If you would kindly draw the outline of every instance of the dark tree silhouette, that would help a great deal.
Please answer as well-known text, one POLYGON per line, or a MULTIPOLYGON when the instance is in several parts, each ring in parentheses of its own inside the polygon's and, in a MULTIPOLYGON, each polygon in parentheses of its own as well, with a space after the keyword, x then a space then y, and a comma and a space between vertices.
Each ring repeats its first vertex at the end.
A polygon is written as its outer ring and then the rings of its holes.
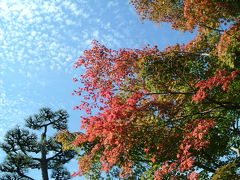
POLYGON ((34 180, 34 178, 27 175, 28 169, 41 169, 42 179, 47 180, 49 179, 48 170, 52 170, 52 178, 55 178, 57 180, 61 180, 70 179, 70 174, 67 169, 63 168, 63 165, 69 162, 76 154, 76 152, 72 150, 62 151, 62 145, 55 140, 55 136, 48 136, 47 133, 50 127, 58 131, 62 130, 67 129, 67 122, 69 115, 65 110, 61 110, 54 112, 49 108, 41 108, 39 114, 36 114, 26 119, 26 127, 32 130, 37 130, 42 131, 40 139, 35 133, 31 132, 27 129, 23 129, 18 127, 7 132, 4 139, 4 143, 1 143, 0 146, 6 153, 6 157, 4 161, 0 166, 0 172, 3 172, 0 178, 2 180, 30 180, 28 179, 34 180))

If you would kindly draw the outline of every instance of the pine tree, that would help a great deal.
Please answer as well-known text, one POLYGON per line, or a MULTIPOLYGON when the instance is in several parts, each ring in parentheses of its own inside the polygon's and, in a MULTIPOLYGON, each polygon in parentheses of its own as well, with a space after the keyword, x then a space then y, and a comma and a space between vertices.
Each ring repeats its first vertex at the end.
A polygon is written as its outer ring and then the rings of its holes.
POLYGON ((35 179, 35 177, 31 177, 27 175, 29 169, 41 169, 42 179, 44 180, 49 180, 48 170, 52 170, 52 178, 60 180, 70 179, 70 173, 62 166, 67 163, 75 156, 76 152, 72 150, 63 151, 61 144, 55 141, 55 136, 48 136, 49 131, 50 127, 56 131, 67 129, 67 122, 69 115, 65 110, 59 110, 54 112, 49 108, 41 108, 39 114, 36 114, 26 119, 26 127, 29 129, 25 129, 18 127, 8 131, 5 136, 4 141, 0 146, 7 155, 4 161, 0 166, 0 172, 3 172, 0 178, 2 180, 17 180, 19 179, 24 180, 35 179), (37 134, 32 131, 34 130, 42 131, 40 139, 37 134))

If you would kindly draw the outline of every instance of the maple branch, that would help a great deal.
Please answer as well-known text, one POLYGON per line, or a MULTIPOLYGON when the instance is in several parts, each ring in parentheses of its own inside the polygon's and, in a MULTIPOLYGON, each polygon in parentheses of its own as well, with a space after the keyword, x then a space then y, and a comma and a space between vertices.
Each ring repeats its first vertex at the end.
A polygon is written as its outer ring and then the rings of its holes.
POLYGON ((184 95, 191 94, 196 94, 193 92, 177 92, 169 91, 165 91, 167 92, 162 92, 150 93, 144 94, 148 96, 148 95, 161 94, 159 95, 164 94, 162 95, 167 94, 186 94, 184 95))
POLYGON ((239 103, 234 103, 225 101, 219 102, 221 101, 216 101, 215 99, 208 97, 206 97, 206 101, 207 99, 208 101, 216 104, 222 107, 223 108, 231 110, 234 109, 240 109, 240 107, 239 103))
POLYGON ((237 134, 238 136, 240 134, 239 125, 239 121, 240 115, 237 115, 236 120, 232 122, 232 128, 229 129, 232 131, 232 132, 237 134))
MULTIPOLYGON (((157 94, 156 95, 158 94, 160 95, 171 94, 186 94, 184 95, 191 94, 195 94, 195 92, 184 92, 170 91, 166 91, 164 92, 160 92, 150 93, 152 92, 144 94, 146 96, 157 94)), ((119 90, 129 92, 135 92, 137 91, 122 89, 123 88, 119 88, 119 90)), ((117 91, 116 89, 115 91, 117 91)))
MULTIPOLYGON (((205 151, 202 151, 206 157, 208 161, 209 160, 216 168, 209 167, 203 164, 203 162, 201 162, 201 158, 200 160, 198 156, 198 161, 195 161, 195 164, 199 167, 204 169, 210 172, 215 173, 216 170, 220 167, 221 167, 220 165, 216 163, 214 159, 205 151)), ((208 162, 207 164, 209 164, 208 162)))
POLYGON ((214 169, 205 165, 203 165, 203 164, 199 162, 195 162, 195 163, 198 167, 213 173, 217 172, 216 171, 216 169, 214 169))
POLYGON ((210 29, 221 33, 221 32, 225 32, 224 31, 223 29, 218 29, 208 26, 204 24, 199 24, 200 27, 202 27, 210 29))
POLYGON ((197 53, 196 51, 196 53, 192 52, 180 51, 172 51, 174 52, 181 55, 183 54, 186 55, 184 54, 190 55, 197 56, 195 55, 200 56, 213 56, 211 55, 210 54, 205 52, 201 52, 197 53))
MULTIPOLYGON (((215 171, 213 173, 223 165, 224 164, 217 164, 213 158, 212 159, 211 155, 207 154, 209 153, 207 152, 203 150, 202 149, 202 153, 205 155, 206 159, 210 161, 215 167, 215 168, 216 169, 212 168, 209 169, 209 167, 205 166, 203 163, 199 162, 197 162, 197 163, 201 169, 200 165, 201 166, 202 165, 206 167, 207 169, 205 169, 209 171, 212 172, 212 171, 209 170, 213 170, 215 171), (199 164, 200 163, 202 164, 199 164)), ((208 162, 207 164, 209 164, 208 162)))
POLYGON ((235 125, 233 125, 234 130, 236 130, 239 134, 239 117, 240 115, 238 115, 236 119, 237 119, 235 125))
POLYGON ((229 148, 237 153, 237 157, 240 157, 240 150, 239 149, 234 147, 231 147, 229 148))
POLYGON ((240 41, 240 40, 237 36, 236 38, 235 36, 230 34, 226 31, 222 29, 219 29, 213 28, 203 24, 200 24, 200 26, 210 29, 216 31, 220 33, 225 32, 227 35, 232 36, 239 41, 240 41))
POLYGON ((196 112, 196 113, 184 116, 182 116, 179 118, 173 119, 175 120, 179 120, 184 119, 188 117, 191 117, 197 115, 201 115, 206 114, 212 112, 217 112, 220 110, 216 110, 220 107, 215 107, 215 108, 208 110, 200 112, 196 112))
MULTIPOLYGON (((131 125, 134 127, 146 127, 146 131, 151 131, 155 129, 158 129, 159 128, 158 124, 152 125, 146 124, 148 125, 144 125, 140 124, 142 125, 131 125)), ((182 131, 185 131, 185 129, 178 126, 173 126, 175 125, 171 124, 173 129, 174 128, 175 128, 182 131)), ((167 127, 167 123, 163 124, 166 126, 164 127, 167 127)), ((176 119, 172 119, 172 123, 174 120, 178 120, 176 119)))

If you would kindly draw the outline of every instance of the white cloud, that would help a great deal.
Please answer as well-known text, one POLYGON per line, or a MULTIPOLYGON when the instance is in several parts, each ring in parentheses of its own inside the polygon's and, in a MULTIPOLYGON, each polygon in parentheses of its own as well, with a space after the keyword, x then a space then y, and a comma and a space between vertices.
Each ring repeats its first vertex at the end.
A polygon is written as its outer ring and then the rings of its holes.
POLYGON ((94 39, 98 39, 99 37, 99 31, 97 30, 96 29, 93 33, 93 37, 94 39))
POLYGON ((111 1, 107 3, 107 7, 110 8, 118 5, 119 3, 116 1, 111 1))
POLYGON ((85 42, 85 43, 87 46, 91 45, 92 39, 87 39, 85 42))

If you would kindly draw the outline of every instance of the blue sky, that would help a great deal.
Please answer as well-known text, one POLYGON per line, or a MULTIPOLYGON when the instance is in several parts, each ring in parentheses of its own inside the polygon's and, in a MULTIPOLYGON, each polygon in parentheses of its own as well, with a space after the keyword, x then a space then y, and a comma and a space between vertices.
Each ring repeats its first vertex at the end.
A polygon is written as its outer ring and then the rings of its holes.
MULTIPOLYGON (((0 0, 0 124, 0 142, 2 140, 6 131, 18 125, 23 124, 25 118, 37 112, 42 107, 49 107, 55 110, 62 108, 67 110, 70 115, 69 124, 69 130, 74 131, 79 131, 81 111, 73 111, 73 107, 79 104, 81 97, 72 96, 71 94, 76 85, 71 79, 85 70, 78 67, 77 70, 73 68, 73 64, 82 53, 82 51, 91 47, 90 42, 95 39, 108 47, 116 49, 121 48, 141 48, 147 44, 158 45, 161 49, 169 45, 186 42, 193 39, 193 34, 179 32, 172 30, 168 24, 157 25, 146 21, 142 23, 132 7, 127 0, 0 0)), ((0 151, 0 161, 4 156, 3 152, 0 151)), ((77 169, 77 165, 73 168, 77 169)))

